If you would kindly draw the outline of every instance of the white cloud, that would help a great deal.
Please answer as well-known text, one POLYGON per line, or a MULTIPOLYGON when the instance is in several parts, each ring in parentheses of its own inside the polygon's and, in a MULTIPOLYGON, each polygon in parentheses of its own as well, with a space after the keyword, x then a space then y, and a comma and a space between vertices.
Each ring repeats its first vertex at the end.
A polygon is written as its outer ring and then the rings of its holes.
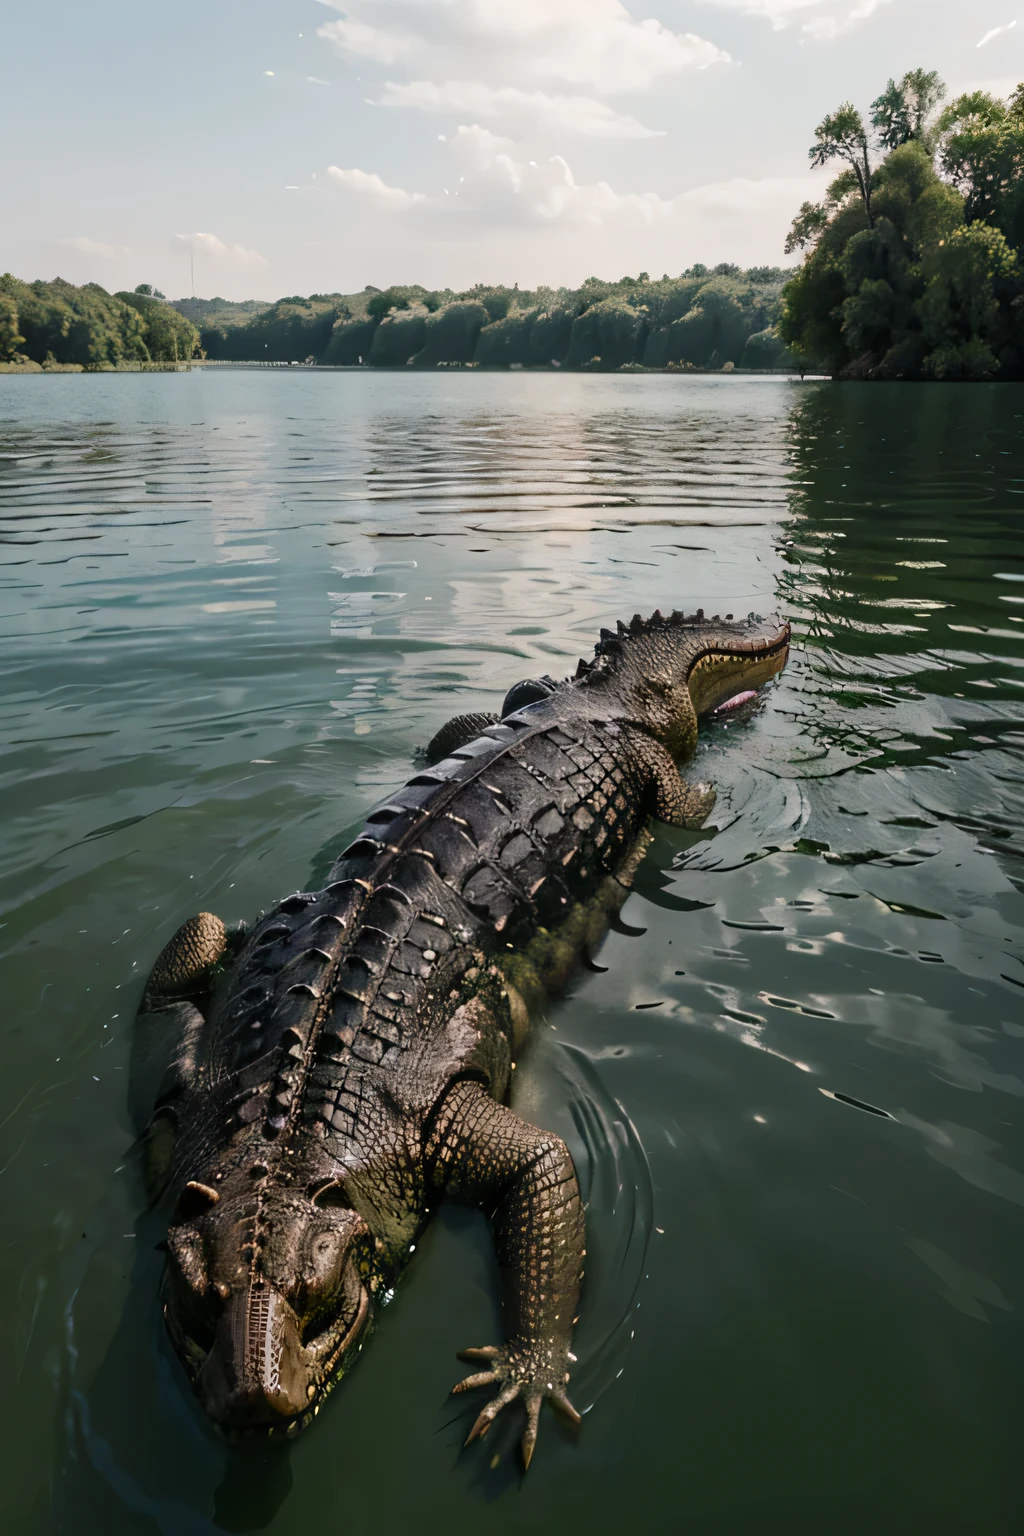
POLYGON ((307 83, 311 83, 325 86, 329 84, 329 82, 318 77, 311 75, 307 77, 307 83))
POLYGON ((328 23, 318 31, 344 54, 388 64, 415 57, 418 73, 436 78, 489 78, 501 84, 556 80, 575 86, 587 85, 601 93, 648 87, 657 78, 730 60, 728 54, 709 41, 689 33, 676 33, 655 19, 636 20, 619 0, 345 0, 345 20, 328 23), (373 25, 359 14, 372 12, 373 25))
POLYGON ((372 26, 349 15, 345 19, 331 22, 318 29, 318 34, 332 42, 341 52, 367 58, 379 63, 392 65, 416 53, 424 46, 423 40, 413 33, 396 28, 390 31, 372 26))
POLYGON ((420 80, 402 84, 387 82, 379 102, 381 106, 417 108, 424 111, 496 119, 526 119, 533 129, 559 133, 572 133, 596 138, 637 139, 659 136, 661 131, 648 128, 631 116, 618 113, 604 103, 589 97, 552 95, 540 90, 527 91, 513 86, 494 87, 479 81, 446 81, 442 83, 420 80))
POLYGON ((379 208, 394 211, 402 211, 426 200, 423 194, 410 192, 387 185, 378 174, 355 169, 343 169, 333 165, 328 167, 328 174, 336 184, 345 190, 370 200, 379 208))
POLYGON ((718 231, 724 241, 737 240, 737 250, 750 250, 750 260, 763 259, 765 225, 779 251, 795 210, 805 198, 820 195, 828 177, 735 178, 691 189, 666 199, 657 192, 617 192, 607 181, 577 182, 566 159, 558 154, 539 161, 523 161, 510 152, 514 147, 479 125, 462 126, 447 144, 465 172, 451 178, 449 189, 427 197, 384 186, 379 177, 359 171, 330 171, 346 192, 380 203, 386 193, 386 206, 413 214, 419 239, 432 232, 448 239, 511 227, 522 229, 598 230, 645 238, 664 230, 677 244, 693 231, 718 231), (752 249, 750 231, 762 243, 752 249))
POLYGON ((212 233, 197 232, 193 234, 180 234, 173 236, 171 244, 174 251, 190 250, 202 255, 218 266, 229 268, 253 270, 268 266, 267 260, 257 251, 244 248, 240 245, 225 243, 212 233))
POLYGON ((853 28, 891 0, 824 0, 705 0, 703 2, 766 18, 774 30, 781 30, 798 21, 802 32, 817 39, 830 40, 853 28))
POLYGON ((129 248, 115 246, 102 242, 96 241, 88 237, 60 237, 56 243, 74 250, 84 255, 106 260, 110 260, 129 253, 129 248))
POLYGON ((516 146, 512 140, 495 134, 479 124, 461 125, 450 140, 443 134, 438 136, 440 142, 447 143, 459 159, 475 168, 484 166, 498 154, 511 152, 516 146))
POLYGON ((977 49, 985 46, 996 37, 1013 29, 1016 25, 1016 19, 1006 24, 991 29, 985 33, 976 45, 977 49))

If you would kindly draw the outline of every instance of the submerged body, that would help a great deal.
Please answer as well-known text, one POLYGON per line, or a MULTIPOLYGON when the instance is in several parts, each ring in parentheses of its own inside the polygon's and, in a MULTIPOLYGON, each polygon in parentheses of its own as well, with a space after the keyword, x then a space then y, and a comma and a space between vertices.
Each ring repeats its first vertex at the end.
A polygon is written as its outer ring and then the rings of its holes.
POLYGON ((148 1030, 177 1030, 178 1050, 150 1123, 148 1144, 153 1183, 171 1194, 164 1310, 172 1338, 210 1414, 225 1428, 294 1431, 308 1421, 362 1343, 378 1290, 389 1289, 435 1204, 447 1195, 484 1205, 492 1215, 503 1281, 508 1342, 465 1354, 486 1367, 461 1385, 496 1389, 469 1436, 484 1433, 500 1409, 519 1396, 528 1410, 523 1455, 530 1462, 543 1397, 575 1418, 566 1393, 584 1250, 582 1210, 572 1161, 562 1141, 522 1121, 502 1104, 538 998, 558 991, 627 893, 652 814, 675 824, 700 824, 714 793, 682 782, 673 763, 695 746, 697 718, 772 676, 786 663, 788 626, 655 617, 602 636, 595 659, 564 684, 529 683, 512 690, 501 721, 462 716, 434 738, 444 756, 375 809, 321 891, 291 896, 232 943, 218 919, 204 913, 181 928, 156 963, 143 1005, 148 1030))

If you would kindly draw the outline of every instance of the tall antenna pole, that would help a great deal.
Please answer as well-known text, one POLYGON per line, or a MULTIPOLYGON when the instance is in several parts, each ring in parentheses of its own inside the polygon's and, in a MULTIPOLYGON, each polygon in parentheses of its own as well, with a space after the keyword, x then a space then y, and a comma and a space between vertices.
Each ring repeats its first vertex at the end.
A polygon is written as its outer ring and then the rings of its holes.
POLYGON ((194 268, 194 247, 190 251, 191 276, 192 296, 195 299, 194 268))

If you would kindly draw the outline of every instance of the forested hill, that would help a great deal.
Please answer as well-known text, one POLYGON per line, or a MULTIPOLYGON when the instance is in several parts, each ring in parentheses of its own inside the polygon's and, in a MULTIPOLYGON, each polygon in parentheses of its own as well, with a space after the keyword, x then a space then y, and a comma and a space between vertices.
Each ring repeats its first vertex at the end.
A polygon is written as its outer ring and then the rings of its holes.
MULTIPOLYGON (((792 362, 774 331, 787 270, 762 266, 744 271, 728 263, 712 269, 697 264, 679 277, 652 280, 646 273, 612 282, 591 277, 581 287, 535 290, 479 285, 467 291, 432 290, 416 285, 365 289, 357 294, 319 294, 284 298, 254 314, 226 306, 202 318, 201 344, 209 360, 306 361, 337 365, 406 366, 560 367, 608 370, 642 366, 660 368, 784 367, 792 362)), ((198 321, 193 301, 181 301, 178 308, 198 321)))
POLYGON ((136 290, 112 295, 96 283, 76 286, 59 278, 49 281, 22 282, 9 273, 0 276, 0 365, 68 368, 95 371, 134 365, 184 363, 199 353, 199 332, 192 323, 148 284, 140 284, 136 290))

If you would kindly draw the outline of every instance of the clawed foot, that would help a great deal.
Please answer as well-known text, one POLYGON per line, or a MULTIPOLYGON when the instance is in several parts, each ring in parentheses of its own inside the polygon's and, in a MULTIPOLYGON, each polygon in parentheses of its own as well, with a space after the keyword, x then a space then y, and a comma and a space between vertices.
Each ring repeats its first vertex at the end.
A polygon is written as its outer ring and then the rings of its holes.
POLYGON ((579 1425, 581 1417, 567 1397, 564 1384, 569 1379, 564 1370, 559 1377, 552 1367, 538 1366, 528 1358, 509 1349, 491 1346, 461 1351, 457 1357, 465 1363, 482 1363, 489 1367, 468 1377, 453 1388, 453 1395, 480 1387, 499 1386, 501 1390, 480 1412, 466 1440, 465 1445, 485 1436, 500 1411, 519 1397, 526 1408, 527 1425, 521 1441, 524 1470, 529 1468, 536 1442, 540 1408, 545 1397, 574 1425, 579 1425))

